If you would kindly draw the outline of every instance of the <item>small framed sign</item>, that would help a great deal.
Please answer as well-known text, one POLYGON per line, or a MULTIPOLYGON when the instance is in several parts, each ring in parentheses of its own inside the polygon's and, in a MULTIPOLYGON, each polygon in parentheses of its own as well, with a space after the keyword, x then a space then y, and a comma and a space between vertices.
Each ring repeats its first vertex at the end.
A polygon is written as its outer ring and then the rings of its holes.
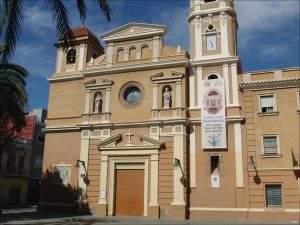
POLYGON ((100 193, 100 197, 101 199, 105 199, 106 197, 106 190, 101 190, 100 193))
POLYGON ((220 179, 219 175, 211 175, 211 186, 214 187, 220 187, 220 179))

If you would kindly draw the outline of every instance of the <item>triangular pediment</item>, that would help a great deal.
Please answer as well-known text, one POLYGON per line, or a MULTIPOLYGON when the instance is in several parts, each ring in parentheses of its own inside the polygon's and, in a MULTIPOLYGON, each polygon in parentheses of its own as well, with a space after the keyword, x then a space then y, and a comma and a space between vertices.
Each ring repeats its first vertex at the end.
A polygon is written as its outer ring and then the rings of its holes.
POLYGON ((165 144, 156 139, 153 138, 143 134, 138 134, 139 140, 140 138, 141 143, 137 144, 128 144, 128 142, 124 142, 124 145, 123 143, 122 134, 119 133, 100 141, 97 145, 99 151, 108 150, 126 150, 147 149, 157 149, 155 150, 165 149, 165 144))
POLYGON ((166 30, 166 26, 162 25, 153 24, 139 23, 132 22, 125 25, 112 30, 102 35, 101 36, 102 39, 107 42, 118 41, 122 40, 135 39, 147 37, 160 36, 164 35, 164 34, 166 30))
POLYGON ((99 141, 97 145, 99 150, 101 148, 104 147, 116 146, 117 142, 121 141, 122 140, 122 136, 119 132, 118 134, 116 134, 110 137, 100 141, 100 143, 99 141))

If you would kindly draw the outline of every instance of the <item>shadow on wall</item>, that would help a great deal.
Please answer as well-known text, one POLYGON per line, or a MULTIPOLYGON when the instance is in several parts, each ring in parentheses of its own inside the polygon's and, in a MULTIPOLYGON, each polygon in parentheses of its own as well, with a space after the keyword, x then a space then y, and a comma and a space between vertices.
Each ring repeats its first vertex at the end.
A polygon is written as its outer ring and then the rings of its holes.
POLYGON ((63 184, 63 181, 60 176, 59 171, 51 168, 47 169, 45 173, 43 173, 40 196, 40 201, 37 209, 39 213, 49 213, 47 212, 56 213, 71 213, 90 214, 90 208, 88 202, 83 198, 84 194, 82 189, 74 186, 68 185, 63 184))

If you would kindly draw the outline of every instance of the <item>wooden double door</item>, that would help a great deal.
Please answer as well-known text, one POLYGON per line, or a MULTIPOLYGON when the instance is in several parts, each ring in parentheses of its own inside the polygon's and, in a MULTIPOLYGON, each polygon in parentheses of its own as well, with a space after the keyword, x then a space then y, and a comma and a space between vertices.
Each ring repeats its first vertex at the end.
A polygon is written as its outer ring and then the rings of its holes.
POLYGON ((115 215, 136 216, 143 216, 144 210, 144 169, 116 169, 115 192, 115 215))

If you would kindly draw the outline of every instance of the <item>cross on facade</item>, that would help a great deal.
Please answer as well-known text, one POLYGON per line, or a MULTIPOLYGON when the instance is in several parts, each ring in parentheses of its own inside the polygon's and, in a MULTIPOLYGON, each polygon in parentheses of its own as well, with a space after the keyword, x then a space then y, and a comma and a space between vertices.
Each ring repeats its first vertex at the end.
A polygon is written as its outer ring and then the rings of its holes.
POLYGON ((131 138, 133 135, 132 131, 130 129, 129 132, 125 135, 128 137, 127 144, 128 145, 132 145, 132 141, 131 138))

